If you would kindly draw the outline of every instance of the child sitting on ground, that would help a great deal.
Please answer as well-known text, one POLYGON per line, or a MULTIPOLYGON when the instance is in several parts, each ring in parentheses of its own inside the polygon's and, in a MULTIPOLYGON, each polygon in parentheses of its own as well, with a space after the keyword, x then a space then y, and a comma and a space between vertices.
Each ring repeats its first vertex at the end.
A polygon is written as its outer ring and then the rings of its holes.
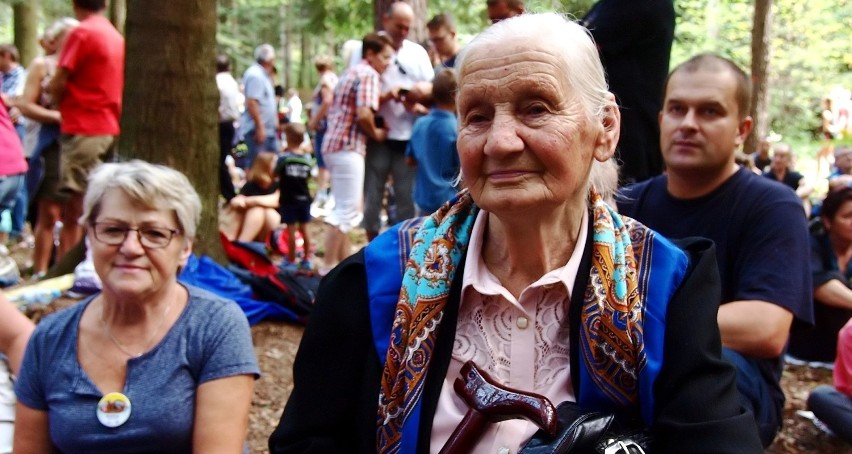
POLYGON ((245 242, 256 241, 264 242, 267 237, 281 222, 278 210, 279 191, 274 172, 277 157, 276 153, 265 151, 259 153, 253 162, 246 176, 247 182, 241 189, 239 194, 231 199, 220 214, 220 229, 230 241, 236 240, 245 242))
POLYGON ((288 234, 288 253, 285 259, 285 266, 295 267, 296 263, 296 230, 302 235, 304 255, 299 267, 305 270, 311 270, 310 254, 311 244, 307 226, 311 219, 310 210, 312 199, 308 185, 313 165, 312 159, 304 154, 304 150, 301 146, 304 138, 305 128, 304 124, 291 122, 283 126, 283 132, 287 143, 285 151, 279 158, 274 171, 278 175, 280 192, 279 207, 281 222, 286 223, 288 234))

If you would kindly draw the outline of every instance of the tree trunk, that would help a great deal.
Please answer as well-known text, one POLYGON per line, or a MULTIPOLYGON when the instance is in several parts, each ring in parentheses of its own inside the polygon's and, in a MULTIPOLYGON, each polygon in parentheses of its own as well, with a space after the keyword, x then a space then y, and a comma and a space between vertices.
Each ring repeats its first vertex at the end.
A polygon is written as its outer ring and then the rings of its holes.
POLYGON ((292 74, 292 36, 293 20, 292 16, 293 8, 290 2, 282 2, 279 7, 279 56, 283 64, 279 73, 278 82, 286 89, 292 86, 291 80, 292 74))
POLYGON ((29 66, 30 61, 39 54, 38 35, 38 31, 39 17, 41 8, 40 4, 40 0, 27 0, 26 2, 13 3, 13 11, 14 43, 18 50, 20 55, 20 64, 25 67, 29 66))
POLYGON ((110 20, 117 30, 123 34, 125 31, 125 26, 127 11, 127 7, 126 0, 110 0, 109 11, 109 18, 110 20))
POLYGON ((751 47, 751 72, 753 84, 753 91, 750 114, 754 121, 754 128, 744 144, 744 151, 750 153, 756 150, 760 138, 766 135, 769 129, 768 119, 769 93, 769 87, 768 80, 771 50, 772 0, 756 0, 754 8, 751 47))
MULTIPOLYGON (((428 4, 427 0, 407 0, 404 2, 410 4, 414 12, 414 18, 408 39, 418 43, 420 43, 427 37, 425 24, 430 18, 428 15, 428 4)), ((377 31, 383 29, 382 20, 384 13, 388 10, 389 6, 397 0, 373 0, 374 18, 374 27, 377 31)))
POLYGON ((217 217, 218 185, 218 91, 215 83, 216 23, 216 0, 173 1, 167 0, 128 1, 126 28, 126 74, 119 152, 123 158, 137 158, 170 166, 186 174, 201 197, 203 209, 194 249, 196 253, 209 255, 221 261, 225 258, 219 241, 217 217))

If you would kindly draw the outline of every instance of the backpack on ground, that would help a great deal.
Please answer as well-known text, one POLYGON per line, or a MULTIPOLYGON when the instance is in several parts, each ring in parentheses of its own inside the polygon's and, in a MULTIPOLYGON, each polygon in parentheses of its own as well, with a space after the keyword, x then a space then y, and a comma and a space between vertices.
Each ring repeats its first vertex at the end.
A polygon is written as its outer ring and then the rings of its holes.
POLYGON ((315 272, 295 271, 280 268, 273 263, 266 254, 266 246, 262 243, 249 243, 229 240, 222 234, 220 237, 226 254, 231 263, 227 268, 242 280, 250 285, 256 299, 273 302, 282 306, 295 313, 299 318, 300 322, 305 323, 312 309, 320 278, 315 272))

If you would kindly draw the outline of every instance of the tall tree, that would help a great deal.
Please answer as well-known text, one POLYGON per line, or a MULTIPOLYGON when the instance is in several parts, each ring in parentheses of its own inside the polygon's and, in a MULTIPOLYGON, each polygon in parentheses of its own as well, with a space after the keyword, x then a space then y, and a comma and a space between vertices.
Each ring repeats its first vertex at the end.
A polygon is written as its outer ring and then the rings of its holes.
POLYGON ((14 42, 19 51, 21 64, 26 67, 32 59, 36 57, 39 53, 38 40, 38 30, 40 7, 40 0, 27 0, 18 2, 13 4, 14 28, 14 42))
POLYGON ((768 79, 771 51, 772 0, 756 0, 754 7, 751 47, 751 72, 753 84, 753 93, 750 114, 755 121, 755 125, 744 146, 745 152, 751 152, 757 149, 759 138, 767 134, 769 127, 768 122, 769 88, 768 79))
POLYGON ((162 0, 128 1, 126 28, 126 75, 119 152, 124 158, 137 158, 170 166, 186 173, 201 197, 203 208, 195 251, 223 259, 219 241, 217 220, 218 180, 210 177, 218 172, 217 110, 219 94, 215 84, 216 23, 216 0, 178 1, 162 0))
POLYGON ((124 33, 125 23, 126 19, 127 7, 126 0, 110 0, 109 9, 109 18, 110 20, 119 32, 124 33))

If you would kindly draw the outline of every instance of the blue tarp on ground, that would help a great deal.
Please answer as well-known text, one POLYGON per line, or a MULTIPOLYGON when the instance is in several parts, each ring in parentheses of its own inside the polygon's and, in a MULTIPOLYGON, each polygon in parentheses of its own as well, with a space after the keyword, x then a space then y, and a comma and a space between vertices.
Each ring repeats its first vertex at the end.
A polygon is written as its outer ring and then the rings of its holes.
POLYGON ((186 266, 179 276, 179 281, 205 289, 225 298, 233 300, 241 307, 252 327, 264 319, 298 322, 298 318, 295 313, 275 303, 257 300, 252 297, 252 291, 249 285, 243 282, 232 273, 207 256, 198 257, 193 254, 189 259, 186 266))

